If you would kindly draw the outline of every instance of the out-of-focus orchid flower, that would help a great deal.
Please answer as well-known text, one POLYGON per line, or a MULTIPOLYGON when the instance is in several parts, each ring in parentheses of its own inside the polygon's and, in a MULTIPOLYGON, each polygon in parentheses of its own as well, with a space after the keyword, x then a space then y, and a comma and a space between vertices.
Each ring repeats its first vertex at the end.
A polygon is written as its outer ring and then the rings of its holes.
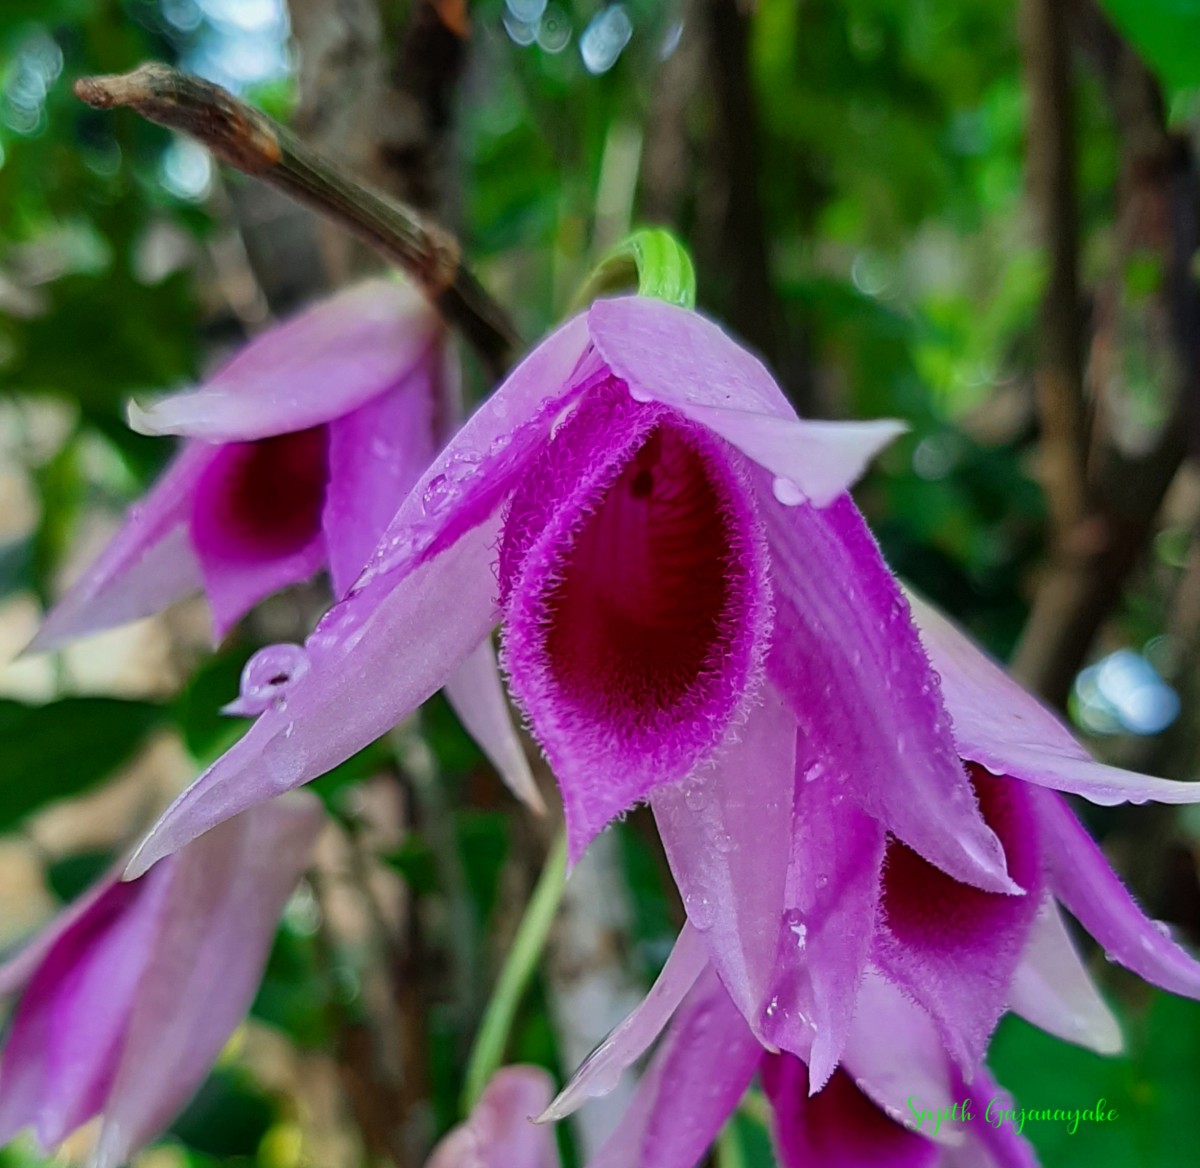
POLYGON ((0 994, 20 994, 0 1060, 0 1145, 29 1125, 47 1152, 94 1115, 103 1116, 93 1168, 116 1168, 169 1124, 199 1086, 253 1000, 282 909, 308 862, 324 817, 319 801, 307 794, 266 803, 232 819, 136 881, 123 884, 114 874, 61 914, 41 935, 0 969, 0 994))
POLYGON ((554 1092, 550 1076, 540 1068, 529 1066, 511 1066, 500 1069, 493 1075, 467 1120, 450 1131, 438 1144, 427 1163, 425 1168, 559 1168, 560 1161, 552 1128, 530 1122, 549 1104, 554 1092))
POLYGON ((686 926, 661 977, 640 1007, 596 1050, 538 1121, 562 1119, 589 1098, 606 1093, 666 1027, 666 1033, 648 1067, 620 1127, 589 1163, 589 1168, 695 1168, 757 1075, 771 1108, 774 1143, 781 1168, 1035 1168, 1036 1158, 1011 1124, 988 1124, 983 1115, 988 1101, 1001 1093, 983 1070, 968 1089, 941 1046, 930 1018, 892 984, 873 971, 867 976, 841 1066, 815 1095, 802 1057, 764 1049, 705 957, 693 930, 686 926), (963 1101, 969 1097, 981 1102, 973 1121, 961 1122, 963 1101))
POLYGON ((443 326, 424 296, 407 284, 379 279, 358 284, 257 337, 197 388, 130 409, 130 423, 142 433, 185 436, 187 441, 152 490, 131 509, 126 522, 102 554, 50 612, 29 650, 41 651, 154 612, 202 587, 210 602, 217 636, 221 636, 254 604, 283 587, 303 581, 327 564, 338 596, 352 585, 402 498, 431 459, 448 420, 442 402, 449 380, 443 326))
MULTIPOLYGON (((757 886, 744 931, 719 932, 723 979, 733 987, 742 946, 775 948, 789 845, 791 794, 778 803, 773 776, 794 780, 797 735, 809 745, 841 794, 931 863, 962 880, 994 890, 1018 891, 1005 873, 1002 844, 984 822, 953 745, 934 674, 921 649, 903 597, 845 490, 898 427, 894 423, 818 424, 799 420, 764 367, 702 316, 655 300, 626 298, 598 302, 539 346, 464 426, 408 496, 350 595, 327 615, 306 644, 309 669, 286 689, 286 709, 268 708, 241 741, 202 775, 163 818, 132 863, 138 872, 237 810, 318 776, 376 737, 436 690, 501 625, 508 683, 553 767, 563 792, 572 859, 604 825, 642 799, 654 801, 692 920, 703 930, 743 908, 727 901, 745 881, 720 878, 732 866, 757 886), (719 824, 707 817, 709 778, 715 770, 727 778, 730 801, 719 824)), ((756 983, 734 995, 745 1012, 761 1012, 770 969, 756 967, 756 983)))

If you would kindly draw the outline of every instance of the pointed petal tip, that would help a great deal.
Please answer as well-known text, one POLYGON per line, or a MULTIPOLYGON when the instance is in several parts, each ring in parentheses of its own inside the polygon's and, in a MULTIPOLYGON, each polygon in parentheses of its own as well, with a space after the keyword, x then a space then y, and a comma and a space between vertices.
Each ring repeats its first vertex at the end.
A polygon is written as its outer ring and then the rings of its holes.
POLYGON ((127 402, 125 411, 127 424, 134 432, 149 436, 164 436, 164 431, 157 426, 155 420, 155 403, 151 402, 148 406, 144 407, 135 399, 130 398, 127 402))

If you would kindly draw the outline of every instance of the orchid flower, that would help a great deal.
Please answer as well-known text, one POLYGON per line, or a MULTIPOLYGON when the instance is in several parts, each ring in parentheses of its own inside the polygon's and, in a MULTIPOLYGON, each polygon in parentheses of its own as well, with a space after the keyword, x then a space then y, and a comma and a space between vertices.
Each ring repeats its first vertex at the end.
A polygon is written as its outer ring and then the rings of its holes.
POLYGON ((1010 1124, 988 1124, 980 1113, 1000 1089, 981 1070, 969 1091, 942 1047, 930 1018, 890 982, 873 971, 867 977, 841 1067, 815 1095, 802 1057, 763 1048, 709 962, 696 931, 686 925, 667 964, 649 995, 586 1062, 538 1121, 563 1119, 591 1097, 605 1094, 666 1028, 619 1129, 589 1162, 588 1168, 690 1168, 698 1164, 757 1076, 771 1109, 773 1143, 781 1168, 1035 1168, 1034 1153, 1010 1124), (967 1096, 982 1101, 974 1120, 964 1124, 951 1118, 967 1096))
MULTIPOLYGON (((772 804, 772 775, 792 772, 798 733, 815 746, 848 797, 924 858, 960 880, 1001 892, 1019 891, 1005 872, 1002 844, 984 821, 954 748, 936 685, 900 591, 845 491, 898 428, 895 423, 818 423, 799 420, 765 367, 700 315, 659 301, 634 297, 599 301, 537 347, 461 429, 402 504, 361 578, 316 628, 284 703, 265 710, 240 742, 208 769, 159 822, 130 867, 135 874, 238 810, 315 778, 384 732, 434 692, 502 626, 502 659, 510 689, 552 765, 563 794, 572 861, 605 823, 648 798, 663 819, 678 818, 697 850, 667 842, 693 921, 703 930, 741 907, 725 902, 733 884, 696 886, 689 876, 707 864, 757 874, 760 850, 788 854, 789 804, 772 804), (712 833, 693 777, 716 770, 739 779, 736 813, 712 833), (767 823, 762 837, 741 834, 736 816, 767 823)), ((750 901, 771 913, 748 922, 744 944, 774 947, 784 884, 771 859, 750 901)), ((739 978, 727 930, 715 930, 726 985, 739 978)), ((762 1012, 766 977, 734 996, 747 1015, 762 1012)), ((474 721, 485 729, 497 725, 496 683, 474 721)))
POLYGON ((151 491, 137 504, 104 552, 50 612, 29 650, 41 651, 157 611, 201 588, 208 596, 218 638, 261 599, 328 566, 339 596, 354 581, 400 501, 435 452, 446 378, 443 332, 436 313, 417 290, 400 282, 377 279, 358 284, 257 337, 198 387, 130 410, 130 423, 144 434, 183 435, 188 439, 151 491))
POLYGON ((501 1069, 492 1076, 467 1120, 447 1133, 435 1148, 425 1168, 561 1168, 553 1129, 530 1122, 549 1104, 553 1094, 552 1082, 547 1072, 535 1066, 509 1066, 501 1069))
POLYGON ((230 821, 136 881, 124 883, 114 874, 72 905, 18 955, 0 967, 0 994, 20 994, 0 1060, 0 1145, 28 1125, 47 1153, 92 1116, 103 1116, 92 1168, 116 1168, 165 1128, 196 1091, 252 1001, 273 940, 280 913, 306 867, 324 817, 319 801, 307 795, 263 804, 230 821))

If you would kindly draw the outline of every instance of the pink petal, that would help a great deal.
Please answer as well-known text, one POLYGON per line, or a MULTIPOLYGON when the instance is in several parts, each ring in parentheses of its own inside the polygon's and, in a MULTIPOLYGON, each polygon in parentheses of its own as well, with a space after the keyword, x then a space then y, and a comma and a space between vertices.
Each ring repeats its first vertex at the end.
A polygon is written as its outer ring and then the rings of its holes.
POLYGON ((1077 794, 1103 806, 1131 802, 1200 803, 1200 782, 1176 782, 1097 763, 1056 716, 1014 680, 938 610, 911 592, 907 595, 926 650, 941 679, 943 696, 954 723, 954 735, 961 755, 983 765, 996 774, 1006 774, 1038 785, 1077 794))
POLYGON ((322 520, 335 594, 342 598, 355 582, 401 503, 435 455, 434 430, 436 399, 433 363, 423 362, 393 388, 329 424, 328 479, 322 520))
POLYGON ((153 614, 201 587, 201 573, 188 536, 187 524, 197 484, 218 453, 218 449, 199 442, 185 444, 147 496, 129 508, 125 523, 98 558, 51 609, 25 653, 45 652, 71 640, 153 614))
POLYGON ((983 820, 953 744, 936 677, 925 658, 902 593, 853 503, 844 497, 823 512, 809 506, 783 507, 760 485, 760 511, 767 524, 777 612, 775 642, 768 664, 769 675, 787 700, 824 771, 867 811, 928 861, 962 881, 997 891, 1017 890, 1005 873, 1003 848, 983 820))
POLYGON ((200 563, 218 637, 223 637, 230 627, 256 603, 277 590, 313 576, 325 560, 325 543, 320 521, 327 478, 327 431, 321 428, 222 447, 196 483, 190 523, 193 544, 200 563))
POLYGON ((286 699, 263 712, 245 736, 203 773, 169 808, 132 858, 126 874, 131 877, 234 814, 321 775, 386 732, 442 685, 496 623, 495 582, 490 566, 499 518, 475 529, 447 551, 394 586, 384 580, 334 607, 307 641, 310 669, 286 688, 286 699))
POLYGON ((539 1123, 561 1120, 574 1112, 589 1099, 607 1095, 616 1088, 623 1073, 641 1057, 663 1030, 706 966, 707 954, 701 935, 689 924, 685 924, 660 975, 641 1003, 620 1023, 574 1073, 569 1082, 537 1118, 539 1123))
POLYGON ((502 661, 514 696, 525 712, 562 788, 572 862, 606 824, 662 785, 681 778, 714 749, 759 680, 770 620, 763 542, 749 492, 722 444, 672 411, 635 403, 621 390, 598 385, 562 425, 513 498, 500 555, 500 582, 504 613, 502 661))
POLYGON ((553 1092, 551 1077, 542 1069, 530 1066, 512 1066, 499 1069, 492 1077, 467 1121, 453 1129, 437 1144, 425 1168, 558 1168, 560 1163, 553 1129, 535 1126, 529 1119, 545 1107, 553 1092))
POLYGON ((885 859, 881 904, 882 920, 874 957, 882 970, 900 984, 938 1023, 948 1050, 968 1072, 981 1062, 988 1040, 1007 1004, 1009 987, 1034 922, 1043 887, 1042 852, 1036 815, 1029 802, 1029 788, 1014 780, 996 777, 973 765, 972 779, 985 819, 1003 843, 1009 873, 1028 895, 1012 896, 986 891, 958 882, 897 841, 890 842, 885 859))
MULTIPOLYGON (((865 1094, 891 1118, 900 1124, 910 1119, 913 1106, 934 1111, 950 1108, 961 1099, 959 1076, 952 1076, 948 1059, 931 1018, 894 984, 876 971, 869 969, 864 977, 841 1065, 865 1094)), ((957 1145, 963 1143, 963 1129, 943 1123, 937 1133, 925 1132, 940 1144, 957 1145)))
POLYGON ((626 382, 635 398, 667 405, 716 433, 781 479, 780 495, 794 503, 805 497, 818 506, 826 506, 860 477, 871 458, 906 428, 899 422, 834 423, 801 421, 762 362, 731 340, 717 325, 695 313, 649 297, 629 297, 595 302, 588 314, 588 326, 594 344, 614 374, 626 382))
POLYGON ((132 428, 146 434, 179 434, 221 443, 250 441, 317 426, 352 411, 397 382, 427 356, 440 338, 442 328, 435 310, 416 288, 396 280, 376 279, 357 284, 258 336, 197 388, 160 399, 145 408, 131 402, 128 416, 132 428))
MULTIPOLYGON (((773 1046, 806 1059, 813 1092, 822 1089, 839 1062, 854 1015, 856 1001, 876 933, 885 834, 882 827, 860 810, 828 776, 810 770, 810 762, 803 754, 798 760, 792 819, 791 851, 785 895, 786 910, 780 919, 774 980, 763 1023, 763 1037, 773 1046)), ((808 744, 801 738, 797 750, 804 751, 808 744)))
POLYGON ((486 637, 457 668, 444 687, 446 696, 467 731, 491 762, 510 791, 524 804, 540 814, 545 813, 545 805, 532 773, 523 747, 513 724, 490 637, 486 637))
POLYGON ((678 1012, 637 1091, 629 1112, 618 1131, 591 1161, 588 1168, 695 1168, 742 1098, 764 1054, 711 969, 701 977, 678 1012))
POLYGON ((360 590, 384 577, 396 582, 493 515, 527 473, 530 460, 540 451, 558 417, 586 386, 589 374, 596 374, 596 360, 586 361, 587 337, 584 317, 576 317, 543 341, 482 404, 427 469, 395 515, 355 587, 360 590))
POLYGON ((772 984, 790 848, 792 791, 794 782, 795 722, 769 686, 760 705, 749 713, 746 723, 710 763, 682 784, 659 789, 650 800, 667 856, 692 926, 702 933, 712 962, 732 998, 752 1028, 760 1025, 763 1007, 772 984))
MULTIPOLYGON (((997 1127, 988 1124, 977 1111, 970 1127, 968 1140, 962 1149, 954 1149, 953 1168, 1039 1168, 1039 1162, 1032 1147, 1009 1121, 997 1127), (965 1158, 968 1152, 974 1152, 973 1158, 965 1158)), ((971 1085, 975 1100, 989 1100, 999 1097, 1007 1098, 1006 1107, 1013 1107, 1011 1097, 993 1079, 985 1066, 976 1075, 971 1085)))
POLYGON ((297 795, 256 807, 203 837, 172 861, 171 885, 151 964, 141 982, 93 1162, 93 1168, 118 1168, 138 1148, 162 1131, 200 1085, 228 1039, 248 1009, 259 984, 283 908, 309 862, 315 841, 325 821, 322 807, 314 797, 297 795))
POLYGON ((1110 957, 1153 984, 1176 994, 1200 999, 1200 964, 1171 939, 1166 928, 1146 917, 1062 797, 1048 790, 1033 790, 1049 868, 1050 888, 1061 902, 1090 933, 1110 957))
POLYGON ((765 1058, 761 1074, 763 1088, 773 1112, 772 1130, 781 1168, 931 1168, 940 1153, 937 1145, 891 1119, 863 1094, 847 1074, 839 1070, 818 1094, 810 1096, 808 1072, 803 1062, 791 1055, 776 1055, 765 1058))
POLYGON ((1062 1039, 1084 1046, 1101 1054, 1118 1054, 1124 1047, 1118 1021, 1102 998, 1072 942, 1053 897, 1046 897, 1043 903, 1009 990, 1009 1008, 1033 1024, 1062 1039))
POLYGON ((17 1008, 0 1067, 0 1135, 5 1143, 19 1128, 33 1122, 40 1145, 49 1150, 101 1109, 118 1063, 125 1030, 144 970, 152 956, 167 879, 149 879, 136 885, 107 882, 88 907, 56 940, 33 974, 17 1008))

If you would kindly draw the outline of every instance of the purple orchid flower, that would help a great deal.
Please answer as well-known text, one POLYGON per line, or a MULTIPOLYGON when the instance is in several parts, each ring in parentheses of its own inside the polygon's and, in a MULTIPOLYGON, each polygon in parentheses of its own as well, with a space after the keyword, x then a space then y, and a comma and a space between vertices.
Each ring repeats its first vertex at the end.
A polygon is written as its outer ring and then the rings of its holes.
MULTIPOLYGON (((900 592, 845 490, 898 427, 893 423, 836 424, 800 421, 765 368, 702 316, 661 302, 635 297, 598 302, 539 346, 463 427, 406 498, 363 575, 306 642, 307 670, 287 687, 286 708, 267 708, 242 740, 205 772, 163 817, 132 863, 136 873, 236 811, 321 774, 384 732, 427 697, 502 624, 503 662, 511 689, 554 768, 563 793, 572 860, 604 825, 640 800, 652 799, 662 822, 675 819, 699 850, 667 842, 695 924, 711 929, 733 887, 691 880, 708 865, 757 872, 759 848, 787 850, 788 803, 767 807, 774 772, 791 774, 798 731, 815 746, 846 792, 917 853, 961 880, 1010 892, 1001 843, 983 820, 954 748, 936 684, 900 592), (709 832, 704 784, 715 769, 729 778, 736 807, 721 830, 709 832), (764 839, 736 831, 738 817, 771 821, 764 839)), ((731 987, 739 978, 728 930, 715 930, 724 949, 722 976, 731 987)), ((761 1011, 765 986, 745 984, 734 996, 748 1013, 761 1011)), ((766 931, 774 948, 783 872, 766 931)), ((764 917, 749 924, 745 944, 760 945, 764 917)), ((771 902, 770 873, 755 904, 771 902)))
MULTIPOLYGON (((969 1091, 943 1048, 930 1018, 891 983, 873 971, 866 980, 841 1067, 815 1094, 805 1062, 794 1054, 764 1049, 706 958, 703 943, 692 927, 686 926, 665 968, 645 1000, 586 1062, 538 1121, 560 1120, 591 1098, 611 1091, 621 1075, 667 1029, 618 1130, 589 1162, 589 1168, 695 1168, 756 1077, 771 1107, 773 1141, 781 1168, 1036 1168, 1033 1151, 1010 1124, 988 1124, 981 1114, 964 1124, 962 1104, 969 1091)), ((984 1103, 1002 1094, 986 1073, 980 1071, 968 1095, 984 1103)))
POLYGON ((129 411, 131 424, 145 434, 184 435, 188 440, 148 495, 131 509, 127 521, 95 563, 50 612, 29 651, 49 650, 69 640, 151 614, 201 588, 209 597, 218 638, 261 599, 328 566, 338 596, 351 586, 405 493, 434 454, 448 419, 438 401, 446 392, 448 375, 443 326, 421 293, 398 281, 372 280, 354 286, 254 339, 199 387, 129 411))
POLYGON ((306 794, 264 804, 226 823, 135 882, 122 883, 114 874, 66 910, 21 953, 0 968, 0 994, 21 993, 0 1060, 0 1144, 5 1144, 27 1125, 47 1153, 92 1116, 103 1116, 92 1168, 116 1168, 165 1128, 195 1092, 252 1001, 284 906, 306 866, 324 817, 319 801, 306 794))
POLYGON ((919 854, 849 792, 811 734, 796 735, 794 755, 771 746, 789 712, 764 702, 743 728, 743 747, 758 765, 720 763, 679 792, 662 792, 651 799, 692 922, 706 926, 709 952, 726 986, 762 1042, 804 1058, 813 1090, 823 1087, 843 1056, 867 970, 872 968, 925 1009, 938 1027, 940 1040, 969 1079, 1006 1007, 1058 1036, 1109 1054, 1120 1048, 1120 1031, 1080 964, 1057 907, 1064 905, 1114 959, 1165 990, 1200 998, 1200 965, 1141 912, 1057 791, 1077 792, 1104 804, 1125 801, 1200 802, 1200 784, 1170 782, 1095 763, 1058 720, 922 601, 912 605, 953 723, 955 741, 979 811, 1004 848, 1007 871, 1024 895, 1009 895, 965 882, 919 854), (752 840, 754 847, 714 848, 710 840, 752 840), (714 906, 698 921, 692 905, 714 906))
POLYGON ((560 1161, 552 1128, 532 1124, 531 1119, 545 1109, 554 1094, 549 1074, 539 1067, 518 1065, 502 1068, 493 1075, 467 1120, 450 1131, 438 1144, 426 1164, 426 1168, 559 1168, 560 1161))

